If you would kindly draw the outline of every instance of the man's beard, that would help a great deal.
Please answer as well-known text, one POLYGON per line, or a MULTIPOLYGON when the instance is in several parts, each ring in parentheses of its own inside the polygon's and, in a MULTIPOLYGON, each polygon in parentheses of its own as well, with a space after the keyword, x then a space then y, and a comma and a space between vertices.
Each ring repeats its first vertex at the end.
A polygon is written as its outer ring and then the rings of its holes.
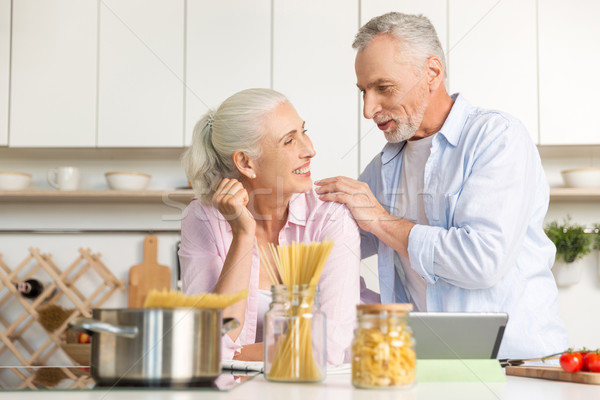
POLYGON ((388 130, 384 131, 384 135, 389 143, 398 143, 409 139, 413 137, 420 126, 428 103, 426 94, 421 97, 421 101, 416 110, 412 115, 407 115, 404 122, 397 115, 391 115, 374 119, 375 123, 383 122, 390 119, 394 121, 396 128, 395 130, 388 130))

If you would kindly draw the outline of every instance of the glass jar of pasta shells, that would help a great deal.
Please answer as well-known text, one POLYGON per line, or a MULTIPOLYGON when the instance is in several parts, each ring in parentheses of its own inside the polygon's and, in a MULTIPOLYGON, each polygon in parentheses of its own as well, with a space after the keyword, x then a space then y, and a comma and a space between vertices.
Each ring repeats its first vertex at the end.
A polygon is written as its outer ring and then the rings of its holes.
POLYGON ((304 284, 289 287, 282 285, 272 286, 272 301, 269 309, 265 315, 263 340, 264 344, 264 373, 267 380, 283 382, 318 382, 324 380, 326 373, 326 323, 325 314, 321 312, 318 297, 318 287, 304 284))
POLYGON ((375 388, 408 387, 414 383, 416 375, 416 360, 415 343, 410 326, 408 324, 408 314, 412 309, 412 304, 366 304, 357 306, 357 325, 352 344, 352 384, 358 388, 375 388))

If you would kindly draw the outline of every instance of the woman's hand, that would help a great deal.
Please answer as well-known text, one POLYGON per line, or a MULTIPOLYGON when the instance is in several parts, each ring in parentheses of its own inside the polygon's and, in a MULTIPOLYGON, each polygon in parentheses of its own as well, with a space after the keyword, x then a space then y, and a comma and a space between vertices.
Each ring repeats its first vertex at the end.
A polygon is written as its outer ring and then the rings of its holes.
MULTIPOLYGON (((238 180, 225 178, 221 181, 212 199, 212 203, 229 223, 232 229, 233 239, 225 260, 222 270, 214 290, 215 293, 234 293, 249 286, 252 263, 252 251, 255 238, 256 222, 247 207, 249 200, 248 192, 238 180)), ((243 328, 245 322, 246 298, 226 308, 223 313, 223 317, 234 317, 240 322, 240 327, 230 331, 226 334, 235 342, 243 328)))
POLYGON ((212 203, 227 220, 231 226, 234 236, 244 234, 255 235, 256 223, 253 217, 247 208, 249 197, 248 192, 238 180, 225 178, 220 183, 212 199, 212 203))

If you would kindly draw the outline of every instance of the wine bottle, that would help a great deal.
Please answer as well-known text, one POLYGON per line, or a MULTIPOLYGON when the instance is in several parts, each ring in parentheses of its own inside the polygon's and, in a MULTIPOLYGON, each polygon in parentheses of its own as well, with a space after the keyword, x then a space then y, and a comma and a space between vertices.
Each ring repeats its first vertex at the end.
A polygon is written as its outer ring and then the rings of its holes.
MULTIPOLYGON (((24 297, 30 299, 34 299, 41 295, 45 289, 49 284, 45 284, 37 279, 32 278, 15 284, 17 291, 24 297)), ((49 294, 48 298, 52 297, 56 292, 56 286, 55 289, 49 294)))

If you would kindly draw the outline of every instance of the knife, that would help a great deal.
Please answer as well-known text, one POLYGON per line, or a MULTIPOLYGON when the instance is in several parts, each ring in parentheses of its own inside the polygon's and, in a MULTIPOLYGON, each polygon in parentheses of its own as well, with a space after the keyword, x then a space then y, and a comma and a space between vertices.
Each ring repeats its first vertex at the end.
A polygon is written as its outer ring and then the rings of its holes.
POLYGON ((498 360, 502 368, 503 368, 507 366, 518 366, 522 365, 527 362, 543 362, 546 360, 558 359, 561 356, 555 356, 540 358, 518 359, 500 359, 498 360))

